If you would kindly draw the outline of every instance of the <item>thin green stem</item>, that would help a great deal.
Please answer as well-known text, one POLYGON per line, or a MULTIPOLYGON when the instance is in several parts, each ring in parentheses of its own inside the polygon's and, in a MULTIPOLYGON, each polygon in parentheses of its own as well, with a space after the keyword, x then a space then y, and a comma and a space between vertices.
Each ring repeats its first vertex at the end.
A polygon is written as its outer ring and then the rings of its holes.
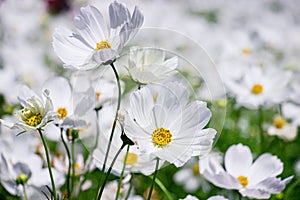
MULTIPOLYGON (((118 91, 118 96, 117 107, 113 123, 107 148, 101 172, 99 183, 100 183, 101 183, 102 178, 104 171, 106 167, 106 164, 110 149, 111 144, 113 139, 114 132, 116 127, 117 120, 121 102, 121 90, 120 79, 117 71, 113 63, 110 64, 110 65, 112 68, 113 72, 114 72, 117 83, 118 91)), ((98 195, 99 197, 100 189, 100 184, 99 185, 98 195)))
POLYGON ((67 197, 70 198, 71 192, 70 182, 71 166, 72 165, 70 152, 67 144, 65 140, 64 139, 63 134, 63 130, 61 127, 61 139, 63 143, 64 147, 66 150, 67 155, 68 159, 68 165, 67 180, 67 197))
POLYGON ((155 181, 158 169, 159 163, 159 158, 157 158, 155 170, 153 177, 152 182, 149 193, 148 192, 148 196, 147 200, 150 200, 151 198, 152 193, 154 186, 155 181))
POLYGON ((72 192, 73 194, 75 183, 75 173, 76 175, 75 168, 75 142, 73 138, 72 140, 71 147, 71 151, 72 167, 72 192))
POLYGON ((95 109, 96 115, 96 139, 93 150, 97 148, 98 144, 99 137, 100 133, 99 120, 99 109, 95 109))
POLYGON ((48 169, 51 181, 53 193, 54 200, 57 200, 57 196, 55 184, 52 171, 51 167, 51 163, 49 153, 47 144, 45 139, 42 133, 41 129, 37 129, 39 133, 42 140, 46 156, 48 169))
POLYGON ((122 181, 124 174, 125 169, 128 156, 128 152, 129 152, 130 145, 127 145, 127 148, 125 158, 123 164, 123 166, 119 181, 118 186, 118 188, 115 200, 118 200, 119 195, 122 182, 122 181))
POLYGON ((264 149, 264 136, 263 123, 264 119, 263 115, 263 111, 262 107, 259 107, 259 111, 258 109, 259 113, 258 112, 259 116, 259 128, 260 144, 260 153, 262 153, 264 149))
POLYGON ((108 179, 108 177, 111 171, 114 164, 117 159, 118 156, 126 145, 124 142, 116 154, 106 174, 103 184, 102 184, 100 192, 99 191, 97 199, 100 200, 104 190, 106 183, 108 179))
POLYGON ((131 176, 130 182, 130 186, 127 192, 127 194, 125 198, 125 200, 128 200, 129 197, 132 189, 133 187, 132 181, 133 179, 133 174, 131 174, 132 178, 131 176))
POLYGON ((172 200, 173 199, 171 195, 164 185, 163 184, 157 177, 155 180, 156 183, 164 193, 168 200, 172 200))
POLYGON ((29 200, 28 199, 26 188, 24 184, 23 185, 23 191, 25 200, 29 200))

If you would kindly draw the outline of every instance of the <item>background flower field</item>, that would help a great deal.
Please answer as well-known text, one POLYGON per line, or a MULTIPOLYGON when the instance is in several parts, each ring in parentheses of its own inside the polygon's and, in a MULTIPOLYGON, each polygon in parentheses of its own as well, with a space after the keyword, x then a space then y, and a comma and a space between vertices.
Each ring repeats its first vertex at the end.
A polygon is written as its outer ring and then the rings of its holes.
MULTIPOLYGON (((201 110, 206 117, 201 121, 210 134, 206 139, 213 139, 213 147, 206 151, 204 156, 195 156, 184 163, 180 161, 174 162, 164 155, 168 163, 159 169, 151 199, 194 199, 187 194, 199 199, 205 199, 217 195, 221 195, 228 199, 300 199, 300 139, 298 135, 300 122, 300 4, 297 0, 227 1, 210 1, 194 0, 182 1, 144 0, 138 1, 130 0, 124 2, 132 14, 136 5, 143 15, 143 25, 136 23, 137 28, 141 27, 134 38, 125 47, 117 60, 101 61, 114 63, 118 68, 124 102, 121 107, 126 116, 128 107, 131 120, 118 118, 121 128, 118 133, 129 132, 133 129, 125 124, 143 124, 144 122, 133 117, 140 111, 130 104, 135 100, 130 93, 136 88, 135 95, 138 103, 144 99, 138 97, 149 90, 156 103, 155 88, 144 86, 151 82, 161 82, 163 77, 171 80, 184 79, 180 84, 160 84, 175 90, 179 88, 178 94, 186 95, 183 90, 189 90, 188 101, 197 101, 200 106, 193 110, 201 110), (146 55, 131 46, 151 47, 148 54, 160 60, 159 66, 165 65, 169 68, 164 71, 137 67, 148 62, 135 59, 146 55), (241 171, 234 180, 227 178, 234 174, 230 169, 241 171), (263 182, 251 185, 251 175, 263 182), (137 76, 146 69, 152 76, 137 76), (206 102, 212 118, 204 105, 199 100, 206 102), (252 162, 257 161, 256 166, 251 168, 252 162), (176 69, 177 75, 171 74, 176 69), (216 176, 224 172, 222 177, 216 176), (265 175, 269 170, 270 176, 265 175)), ((103 143, 93 138, 99 127, 91 123, 88 128, 83 130, 84 122, 96 117, 102 131, 110 131, 117 102, 117 81, 113 79, 114 74, 106 64, 97 69, 89 72, 77 71, 81 66, 64 68, 57 43, 63 36, 58 34, 59 27, 74 30, 73 18, 80 13, 80 7, 94 5, 103 14, 104 20, 108 21, 109 12, 108 8, 112 1, 58 0, 0 0, 0 118, 6 121, 16 122, 16 117, 28 120, 24 114, 19 112, 31 90, 27 86, 38 94, 42 94, 43 89, 50 89, 50 94, 44 92, 36 102, 41 102, 39 109, 46 112, 41 126, 45 125, 52 116, 49 107, 43 105, 48 98, 52 99, 53 109, 59 113, 56 123, 66 127, 78 128, 79 132, 66 132, 65 138, 68 142, 67 146, 75 149, 74 172, 78 177, 71 181, 74 195, 73 199, 94 199, 99 187, 99 178, 104 174, 101 172, 102 162, 90 162, 91 154, 96 161, 102 160, 108 138, 103 139, 104 146, 94 151, 93 147, 103 143), (71 113, 72 120, 63 122, 64 116, 71 113), (66 105, 68 112, 59 109, 60 104, 66 105), (85 84, 90 84, 95 91, 88 90, 85 84), (94 99, 84 98, 92 93, 94 99), (89 111, 88 104, 93 104, 94 108, 89 111)), ((33 199, 46 198, 41 194, 35 196, 34 190, 39 187, 46 194, 50 193, 43 185, 51 185, 47 169, 46 155, 38 135, 39 127, 34 128, 35 133, 25 133, 7 128, 1 120, 0 139, 0 199, 20 199, 23 194, 19 194, 23 179, 18 174, 20 168, 28 177, 29 193, 33 199), (26 163, 31 170, 22 165, 17 163, 26 163)), ((53 173, 60 196, 66 196, 68 188, 67 174, 68 162, 60 136, 60 128, 48 125, 43 130, 51 152, 53 173)), ((152 182, 155 163, 149 162, 147 166, 152 169, 137 166, 127 170, 140 171, 124 177, 119 199, 126 199, 127 190, 131 190, 129 199, 146 199, 152 182)), ((103 199, 114 199, 118 189, 118 183, 124 159, 116 162, 117 169, 108 176, 108 182, 104 190, 103 199)), ((111 147, 115 153, 122 143, 115 141, 111 147)), ((28 132, 32 131, 26 124, 20 128, 28 132)), ((165 147, 165 143, 157 143, 155 147, 165 147)), ((139 136, 127 134, 131 139, 139 136)), ((184 102, 183 111, 188 106, 184 102)), ((166 97, 172 93, 165 92, 166 97)), ((30 121, 34 126, 36 122, 30 121)))

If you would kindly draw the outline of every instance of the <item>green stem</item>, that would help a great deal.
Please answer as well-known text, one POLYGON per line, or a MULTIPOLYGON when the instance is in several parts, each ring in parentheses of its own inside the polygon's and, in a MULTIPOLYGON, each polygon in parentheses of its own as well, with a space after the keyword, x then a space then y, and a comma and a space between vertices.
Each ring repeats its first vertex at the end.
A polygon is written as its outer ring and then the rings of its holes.
POLYGON ((258 112, 259 116, 259 128, 260 144, 260 152, 261 154, 264 150, 264 137, 263 122, 264 118, 263 115, 263 111, 262 107, 259 107, 259 111, 258 109, 259 113, 258 112))
POLYGON ((25 200, 28 200, 28 198, 25 185, 23 185, 23 191, 25 200))
POLYGON ((173 199, 171 195, 164 185, 163 184, 157 177, 155 180, 156 183, 161 189, 164 193, 168 200, 172 200, 173 199))
POLYGON ((108 177, 116 160, 118 156, 126 145, 124 142, 116 154, 107 172, 103 183, 101 187, 101 190, 99 191, 97 199, 100 200, 104 190, 106 183, 108 179, 108 177))
POLYGON ((41 129, 37 129, 39 133, 42 140, 46 156, 48 169, 51 181, 54 199, 55 200, 57 200, 57 196, 55 184, 52 171, 51 167, 51 163, 48 149, 46 141, 42 133, 41 129))
POLYGON ((73 138, 72 141, 71 150, 72 166, 72 193, 74 192, 75 180, 75 173, 76 175, 75 168, 75 142, 73 138))
POLYGON ((151 198, 152 193, 154 186, 155 181, 158 169, 159 163, 159 158, 157 158, 155 170, 153 177, 152 182, 149 193, 148 192, 148 196, 147 200, 150 200, 151 198))
MULTIPOLYGON (((119 109, 120 109, 121 99, 121 90, 120 79, 117 71, 113 63, 110 64, 110 65, 112 68, 115 75, 117 81, 118 91, 118 96, 117 107, 114 119, 113 124, 111 131, 109 140, 105 156, 103 164, 101 171, 100 179, 99 183, 101 182, 104 171, 106 167, 106 164, 110 149, 111 144, 112 142, 115 129, 117 121, 119 109)), ((99 185, 98 195, 99 197, 100 187, 100 183, 99 185)))
POLYGON ((300 185, 300 178, 292 184, 288 189, 286 193, 285 198, 286 199, 291 196, 293 196, 291 194, 294 190, 295 192, 295 187, 298 185, 300 185))
POLYGON ((118 184, 118 188, 115 200, 118 200, 119 195, 122 182, 122 181, 124 174, 125 169, 128 156, 128 152, 129 152, 130 145, 127 145, 127 148, 125 157, 122 170, 120 177, 119 183, 118 184))
MULTIPOLYGON (((130 186, 127 192, 127 194, 125 198, 125 200, 128 200, 129 197, 132 189, 133 188, 133 184, 132 183, 133 177, 131 177, 130 182, 130 186)), ((133 176, 133 174, 130 175, 133 176)))
POLYGON ((63 134, 63 130, 61 127, 61 139, 63 143, 64 147, 66 150, 67 155, 68 159, 68 165, 67 180, 67 197, 70 198, 71 192, 70 183, 71 179, 70 181, 71 167, 72 163, 71 162, 71 157, 69 149, 67 144, 65 140, 64 139, 63 134))
POLYGON ((97 109, 95 110, 96 114, 96 139, 93 150, 95 150, 97 148, 98 144, 99 137, 100 133, 99 122, 99 109, 97 109))

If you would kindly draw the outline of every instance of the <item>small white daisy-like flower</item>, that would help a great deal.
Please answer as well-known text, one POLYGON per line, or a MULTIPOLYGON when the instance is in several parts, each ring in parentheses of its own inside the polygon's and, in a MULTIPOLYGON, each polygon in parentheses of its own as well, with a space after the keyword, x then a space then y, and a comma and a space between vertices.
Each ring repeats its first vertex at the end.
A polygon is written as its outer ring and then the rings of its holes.
POLYGON ((141 151, 152 156, 171 163, 179 167, 188 161, 191 157, 208 153, 211 149, 214 137, 217 132, 213 129, 203 129, 211 117, 211 113, 204 102, 198 101, 194 101, 188 104, 188 100, 189 96, 187 88, 178 83, 168 83, 164 85, 154 85, 146 86, 139 90, 132 93, 129 104, 128 115, 125 119, 125 132, 132 140, 137 142, 141 151))
POLYGON ((286 140, 287 141, 291 141, 295 139, 297 135, 297 125, 292 124, 287 122, 287 121, 284 117, 280 116, 275 116, 273 120, 273 125, 268 128, 267 130, 267 134, 270 135, 275 135, 282 139, 286 140))
POLYGON ((208 164, 205 168, 201 170, 203 176, 209 181, 215 185, 222 188, 229 189, 234 189, 239 190, 242 196, 246 196, 251 198, 264 199, 269 199, 272 194, 278 194, 285 188, 286 184, 290 182, 293 177, 291 176, 283 180, 282 179, 275 177, 282 173, 283 169, 283 164, 277 157, 272 155, 268 153, 263 154, 257 158, 255 162, 253 162, 253 158, 250 150, 248 147, 241 144, 237 145, 233 145, 229 148, 225 154, 224 163, 226 170, 226 172, 219 162, 213 159, 214 158, 210 159, 208 164))
POLYGON ((19 122, 13 123, 1 120, 2 124, 6 126, 13 129, 18 129, 24 132, 34 132, 39 129, 41 129, 45 126, 51 121, 53 120, 57 113, 53 112, 53 107, 51 99, 49 97, 49 91, 45 90, 43 93, 44 98, 45 96, 45 101, 44 101, 36 94, 30 89, 26 86, 22 87, 22 91, 25 95, 26 96, 22 95, 18 97, 23 108, 16 113, 16 116, 19 122))
POLYGON ((123 4, 116 1, 109 5, 109 17, 110 21, 109 26, 109 30, 103 16, 99 10, 95 7, 90 5, 80 9, 80 14, 74 18, 74 24, 78 33, 75 33, 63 27, 59 27, 54 34, 53 41, 53 47, 58 56, 64 63, 65 67, 83 70, 91 69, 103 64, 110 64, 119 54, 122 50, 124 46, 137 32, 137 31, 141 26, 143 22, 143 16, 138 8, 135 7, 132 17, 127 7, 123 4))
POLYGON ((174 72, 178 65, 178 57, 175 56, 169 59, 167 59, 164 51, 160 49, 148 48, 144 48, 132 47, 130 50, 129 61, 129 65, 127 69, 132 79, 137 82, 141 84, 145 84, 154 83, 159 81, 164 80, 174 72))
POLYGON ((237 80, 226 80, 225 84, 226 84, 231 94, 233 94, 236 98, 237 103, 239 106, 243 106, 250 109, 256 109, 260 106, 269 106, 280 103, 287 99, 287 85, 291 77, 291 74, 282 70, 276 70, 255 66, 245 69, 243 74, 241 78, 237 80))

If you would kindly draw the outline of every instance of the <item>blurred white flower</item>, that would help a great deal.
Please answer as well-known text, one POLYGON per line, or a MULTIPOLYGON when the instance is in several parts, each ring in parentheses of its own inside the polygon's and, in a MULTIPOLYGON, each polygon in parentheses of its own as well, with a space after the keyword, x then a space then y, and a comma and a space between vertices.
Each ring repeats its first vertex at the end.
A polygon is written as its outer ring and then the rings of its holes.
POLYGON ((291 141, 295 139, 297 135, 297 125, 292 124, 288 123, 286 119, 284 117, 280 116, 275 116, 273 120, 273 125, 269 127, 268 126, 267 133, 269 135, 275 135, 287 141, 291 141))
POLYGON ((250 150, 248 147, 241 144, 237 145, 233 145, 227 150, 225 154, 224 163, 226 170, 226 172, 219 162, 212 159, 209 160, 209 164, 206 168, 201 170, 204 177, 209 181, 215 185, 222 188, 229 189, 237 189, 244 196, 252 198, 262 199, 266 199, 270 198, 271 194, 278 194, 285 188, 286 184, 290 182, 293 177, 291 176, 283 180, 275 177, 283 172, 283 164, 277 157, 272 155, 268 153, 263 154, 259 157, 253 163, 253 158, 250 150))
POLYGON ((74 33, 66 28, 59 27, 54 34, 53 39, 53 46, 56 53, 64 63, 65 67, 85 70, 94 68, 102 64, 110 64, 119 54, 122 50, 124 46, 137 32, 143 22, 143 16, 138 8, 136 6, 132 16, 124 4, 115 1, 109 5, 109 18, 110 16, 109 30, 101 12, 96 7, 89 5, 80 9, 80 14, 74 18, 74 24, 78 33, 74 33))
POLYGON ((193 156, 203 155, 207 153, 211 150, 213 139, 216 133, 215 129, 203 129, 211 117, 211 113, 204 102, 198 101, 194 101, 188 104, 188 100, 189 96, 187 88, 180 84, 175 82, 162 85, 153 85, 151 91, 151 86, 148 85, 132 93, 129 104, 128 115, 125 119, 125 133, 134 141, 136 141, 142 151, 152 156, 171 163, 178 167, 182 166, 185 163, 193 156))
POLYGON ((223 196, 217 195, 218 196, 213 196, 207 199, 208 200, 229 200, 223 196))
POLYGON ((200 200, 196 197, 191 195, 187 195, 184 199, 179 199, 182 200, 200 200))
POLYGON ((141 84, 145 84, 154 83, 159 81, 164 80, 169 76, 174 73, 178 65, 178 57, 175 56, 171 58, 166 59, 165 51, 160 49, 150 48, 145 48, 133 47, 130 49, 129 60, 129 65, 127 69, 132 79, 137 82, 141 84))
POLYGON ((281 103, 288 98, 287 85, 291 77, 290 73, 282 71, 283 70, 267 69, 255 66, 249 68, 245 68, 243 75, 241 79, 228 81, 225 83, 229 89, 229 92, 233 94, 236 98, 237 103, 239 106, 243 106, 250 109, 256 109, 260 106, 269 106, 281 103))
POLYGON ((296 104, 288 102, 282 105, 282 110, 283 116, 289 119, 291 119, 293 124, 300 126, 300 118, 299 114, 300 110, 300 106, 296 104))
POLYGON ((0 120, 3 124, 3 125, 7 126, 12 129, 18 129, 24 132, 34 132, 39 129, 42 129, 48 123, 53 120, 56 114, 53 111, 53 106, 51 101, 49 97, 49 93, 46 89, 43 93, 45 100, 43 101, 41 97, 36 94, 30 89, 26 86, 24 86, 21 89, 22 94, 18 96, 18 97, 23 108, 16 113, 16 116, 19 122, 14 123, 8 122, 1 119, 0 120))

